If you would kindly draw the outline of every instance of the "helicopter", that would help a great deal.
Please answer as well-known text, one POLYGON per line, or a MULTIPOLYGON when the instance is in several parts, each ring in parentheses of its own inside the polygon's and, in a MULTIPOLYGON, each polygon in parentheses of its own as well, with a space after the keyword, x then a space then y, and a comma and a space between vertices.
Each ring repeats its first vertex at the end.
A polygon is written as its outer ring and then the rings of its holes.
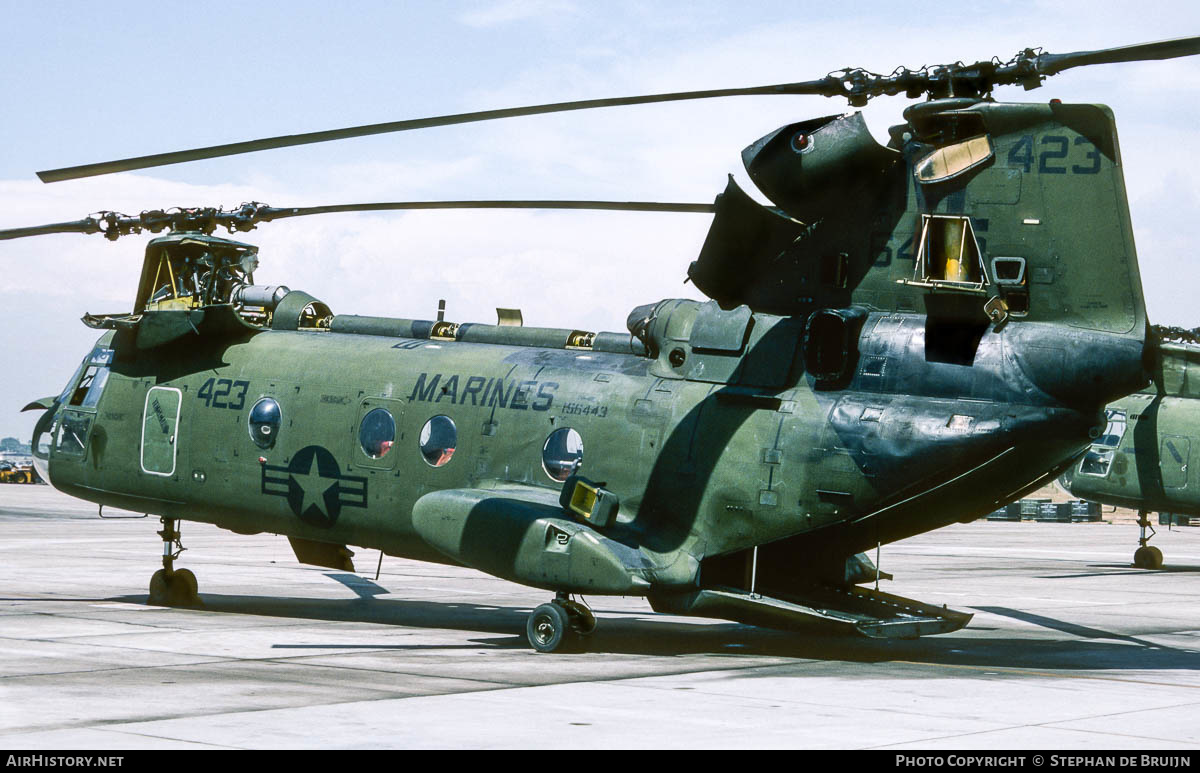
POLYGON ((1086 453, 1059 478, 1059 484, 1076 496, 1100 503, 1132 508, 1138 510, 1139 539, 1132 564, 1143 569, 1162 569, 1164 558, 1161 549, 1148 543, 1155 533, 1147 515, 1151 510, 1182 515, 1200 515, 1200 489, 1189 458, 1194 447, 1200 451, 1200 407, 1197 375, 1200 368, 1200 331, 1174 327, 1152 326, 1151 383, 1142 390, 1113 402, 1106 408, 1107 426, 1086 453))
POLYGON ((527 617, 526 637, 541 653, 582 648, 598 623, 583 595, 644 595, 655 611, 790 629, 820 628, 902 639, 959 630, 972 615, 878 590, 884 572, 866 554, 881 545, 985 514, 1056 479, 1103 433, 1106 404, 1147 384, 1148 328, 1113 115, 1101 105, 998 102, 991 95, 996 86, 1037 87, 1050 75, 1078 66, 1200 54, 1200 37, 1056 55, 1028 48, 1011 59, 896 70, 888 76, 851 68, 801 83, 536 105, 279 137, 40 172, 47 182, 372 134, 561 111, 753 94, 843 97, 855 108, 886 94, 916 99, 883 146, 870 135, 860 112, 829 115, 781 127, 741 153, 749 177, 773 206, 760 205, 731 179, 713 204, 573 201, 408 202, 277 208, 254 202, 235 207, 97 213, 82 220, 0 231, 2 239, 71 232, 120 236, 167 232, 147 244, 132 310, 82 318, 101 335, 61 392, 25 406, 42 412, 31 439, 39 472, 59 490, 86 500, 160 516, 163 562, 148 583, 151 604, 198 604, 198 581, 179 560, 185 519, 238 532, 285 534, 301 562, 350 570, 354 545, 409 559, 457 564, 555 594, 527 617), (214 232, 245 233, 263 222, 333 212, 469 207, 617 209, 713 213, 713 224, 687 276, 710 300, 669 299, 636 306, 621 332, 523 326, 519 310, 498 309, 497 324, 337 314, 309 292, 257 282, 258 248, 214 232))

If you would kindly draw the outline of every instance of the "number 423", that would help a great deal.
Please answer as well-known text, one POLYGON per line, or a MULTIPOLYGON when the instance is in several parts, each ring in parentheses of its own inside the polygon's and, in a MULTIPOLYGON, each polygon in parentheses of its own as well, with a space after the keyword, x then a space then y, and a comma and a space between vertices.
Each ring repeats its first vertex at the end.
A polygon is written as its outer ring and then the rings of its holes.
POLYGON ((244 380, 232 381, 228 379, 219 379, 209 378, 197 393, 197 397, 205 402, 206 406, 214 408, 225 408, 239 410, 244 407, 246 394, 250 383, 244 380), (235 399, 225 400, 232 395, 235 399))
POLYGON ((1101 168, 1101 154, 1094 144, 1084 136, 1075 136, 1073 143, 1068 136, 1050 135, 1041 136, 1036 152, 1033 135, 1024 135, 1010 150, 1007 157, 1008 166, 1022 168, 1025 173, 1033 172, 1036 161, 1036 172, 1046 174, 1097 174, 1101 168), (1086 148, 1083 158, 1087 164, 1067 164, 1068 155, 1079 156, 1078 150, 1074 155, 1070 153, 1072 146, 1086 148))

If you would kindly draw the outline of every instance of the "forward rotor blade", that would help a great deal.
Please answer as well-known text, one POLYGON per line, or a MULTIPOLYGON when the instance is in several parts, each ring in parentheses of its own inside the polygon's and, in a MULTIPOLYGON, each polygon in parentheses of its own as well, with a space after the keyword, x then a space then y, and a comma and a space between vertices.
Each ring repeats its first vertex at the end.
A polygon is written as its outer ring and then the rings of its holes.
POLYGON ((1092 51, 1085 51, 1062 54, 1046 54, 1038 57, 1038 68, 1042 75, 1053 75, 1073 67, 1088 65, 1150 60, 1160 60, 1200 54, 1200 37, 1191 37, 1092 51))
POLYGON ((259 219, 266 221, 288 217, 333 213, 400 210, 470 209, 532 209, 555 210, 595 210, 690 213, 715 213, 715 205, 706 203, 594 201, 583 200, 464 200, 457 201, 391 202, 339 205, 299 208, 265 208, 260 211, 259 219))
POLYGON ((459 201, 425 201, 389 202, 280 208, 254 203, 244 204, 232 210, 209 208, 146 211, 135 217, 107 211, 78 221, 0 230, 0 240, 5 240, 59 233, 102 233, 111 240, 147 230, 156 233, 166 229, 179 230, 197 230, 210 233, 221 225, 231 232, 252 230, 257 223, 292 217, 334 213, 407 210, 462 209, 507 209, 586 210, 691 213, 715 213, 715 203, 571 200, 463 200, 459 201))
POLYGON ((628 97, 574 101, 512 108, 490 110, 365 125, 340 129, 274 137, 42 171, 36 174, 43 182, 48 183, 260 151, 379 134, 532 115, 610 107, 735 96, 812 94, 834 96, 844 93, 845 89, 839 80, 829 77, 814 81, 754 87, 667 93, 628 97))
POLYGON ((0 230, 0 240, 5 240, 21 238, 32 236, 74 232, 83 233, 95 233, 99 231, 98 223, 90 218, 85 220, 11 229, 0 230))

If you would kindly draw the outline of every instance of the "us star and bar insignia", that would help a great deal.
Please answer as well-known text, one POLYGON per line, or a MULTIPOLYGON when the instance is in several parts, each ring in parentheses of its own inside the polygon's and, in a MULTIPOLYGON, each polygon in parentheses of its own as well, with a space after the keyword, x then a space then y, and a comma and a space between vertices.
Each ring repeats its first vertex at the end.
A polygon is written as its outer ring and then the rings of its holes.
POLYGON ((343 474, 335 457, 325 448, 313 445, 300 450, 286 466, 262 464, 261 489, 262 494, 285 497, 292 511, 304 522, 317 527, 328 528, 335 524, 343 507, 367 507, 367 478, 343 474))

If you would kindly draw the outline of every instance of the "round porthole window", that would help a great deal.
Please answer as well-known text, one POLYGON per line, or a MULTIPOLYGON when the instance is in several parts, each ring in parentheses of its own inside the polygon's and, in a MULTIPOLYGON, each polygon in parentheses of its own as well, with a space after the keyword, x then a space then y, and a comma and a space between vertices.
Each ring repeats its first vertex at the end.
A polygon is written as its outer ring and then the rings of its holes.
POLYGON ((364 453, 371 458, 376 459, 381 458, 389 452, 395 440, 396 424, 390 412, 383 408, 377 408, 370 411, 363 417, 359 434, 360 445, 364 453))
POLYGON ((439 415, 430 419, 423 427, 419 437, 420 451, 425 461, 433 467, 440 467, 449 462, 454 453, 457 443, 457 432, 455 424, 448 416, 439 415))
POLYGON ((574 428, 560 428, 551 433, 548 437, 543 448, 542 458, 544 470, 553 479, 561 482, 566 480, 579 466, 583 457, 583 442, 579 433, 574 428))
POLYGON ((259 399, 250 410, 248 421, 250 437, 257 446, 264 449, 272 448, 275 442, 281 422, 281 412, 278 403, 272 398, 267 397, 259 399))

